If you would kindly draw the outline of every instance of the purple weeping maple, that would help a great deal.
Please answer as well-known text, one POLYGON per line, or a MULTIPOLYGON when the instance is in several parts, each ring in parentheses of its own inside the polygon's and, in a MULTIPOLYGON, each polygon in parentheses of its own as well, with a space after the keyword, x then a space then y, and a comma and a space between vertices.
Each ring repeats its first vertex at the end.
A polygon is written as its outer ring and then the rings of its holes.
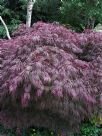
POLYGON ((0 123, 7 127, 15 127, 19 128, 32 126, 49 128, 59 133, 64 133, 62 134, 68 135, 69 132, 76 131, 81 122, 91 117, 95 114, 100 114, 102 111, 102 33, 98 33, 89 31, 79 34, 71 31, 62 26, 53 24, 48 24, 41 22, 39 22, 34 24, 31 28, 26 28, 26 25, 22 25, 12 34, 13 38, 10 40, 0 40, 0 123))

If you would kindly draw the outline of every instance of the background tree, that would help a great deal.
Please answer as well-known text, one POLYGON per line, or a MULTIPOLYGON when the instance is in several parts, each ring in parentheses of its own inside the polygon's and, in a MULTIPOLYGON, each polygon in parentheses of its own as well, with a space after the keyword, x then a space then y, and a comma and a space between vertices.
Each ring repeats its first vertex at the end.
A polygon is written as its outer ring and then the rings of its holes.
MULTIPOLYGON (((0 15, 2 16, 10 31, 11 34, 13 30, 14 31, 17 28, 19 24, 24 23, 25 23, 26 19, 27 11, 27 0, 0 0, 0 15)), ((61 17, 60 11, 61 1, 59 0, 37 0, 34 5, 32 17, 32 24, 40 20, 46 22, 60 21, 60 15, 61 17)), ((5 38, 6 36, 6 34, 4 30, 4 26, 3 28, 1 24, 0 25, 0 37, 5 38)))
POLYGON ((102 20, 102 0, 62 0, 62 5, 60 9, 61 9, 62 19, 61 21, 64 23, 68 23, 78 30, 82 30, 86 28, 94 28, 95 24, 97 24, 99 21, 101 24, 102 20))
POLYGON ((28 0, 27 11, 26 24, 27 27, 30 27, 31 25, 32 12, 34 4, 36 1, 37 0, 28 0))
MULTIPOLYGON (((102 0, 37 0, 34 5, 32 17, 32 24, 38 21, 51 22, 57 21, 63 24, 68 24, 72 26, 74 30, 81 31, 82 31, 86 28, 92 28, 97 25, 95 24, 102 23, 102 0)), ((27 0, 0 0, 0 16, 2 16, 5 21, 6 25, 7 24, 10 31, 11 34, 13 30, 18 27, 19 24, 24 23, 25 23, 26 19, 27 12, 27 0)), ((0 24, 0 37, 4 37, 4 39, 6 35, 3 27, 0 24)))
POLYGON ((33 12, 32 21, 36 21, 41 20, 45 22, 47 22, 60 21, 61 17, 60 19, 61 15, 60 8, 61 4, 61 0, 37 0, 37 3, 36 1, 35 5, 33 9, 33 12))

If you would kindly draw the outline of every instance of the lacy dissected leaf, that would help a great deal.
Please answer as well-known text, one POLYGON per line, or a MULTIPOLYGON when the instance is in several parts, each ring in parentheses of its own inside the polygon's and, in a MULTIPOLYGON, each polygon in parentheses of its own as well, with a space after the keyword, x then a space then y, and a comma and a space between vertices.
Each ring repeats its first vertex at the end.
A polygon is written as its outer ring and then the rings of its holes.
POLYGON ((21 25, 18 30, 13 33, 13 38, 10 40, 0 40, 0 104, 0 121, 7 126, 16 126, 22 124, 26 126, 33 124, 36 126, 52 128, 54 130, 61 129, 59 130, 69 131, 69 127, 77 128, 78 124, 83 120, 89 117, 98 112, 101 113, 102 99, 102 34, 89 31, 79 34, 71 31, 62 26, 53 24, 49 24, 38 22, 28 29, 25 25, 21 25), (15 123, 12 122, 12 118, 11 113, 13 114, 14 121, 15 123), (59 119, 63 123, 59 125, 59 119), (40 123, 45 121, 43 120, 48 120, 48 122, 40 123), (22 113, 22 119, 20 116, 22 113), (55 118, 58 117, 58 120, 55 118), (41 119, 38 118, 41 117, 41 119))

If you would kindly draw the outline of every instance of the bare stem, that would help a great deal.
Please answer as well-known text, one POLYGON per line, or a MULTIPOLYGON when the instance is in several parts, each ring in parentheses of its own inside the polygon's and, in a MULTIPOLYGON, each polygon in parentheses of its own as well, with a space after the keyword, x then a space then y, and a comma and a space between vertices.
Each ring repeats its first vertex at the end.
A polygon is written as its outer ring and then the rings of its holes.
POLYGON ((7 34, 8 39, 11 39, 8 29, 4 21, 0 15, 0 19, 6 31, 6 36, 7 34))

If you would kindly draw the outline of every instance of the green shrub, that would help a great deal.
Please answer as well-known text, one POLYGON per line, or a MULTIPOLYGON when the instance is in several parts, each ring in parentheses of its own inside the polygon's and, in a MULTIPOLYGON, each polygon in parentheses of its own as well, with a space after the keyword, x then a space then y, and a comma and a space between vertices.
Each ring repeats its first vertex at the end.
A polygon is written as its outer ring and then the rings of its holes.
POLYGON ((87 124, 83 124, 81 128, 81 135, 79 136, 101 136, 102 132, 102 128, 99 128, 94 125, 90 123, 85 123, 87 124))
MULTIPOLYGON (((6 32, 4 26, 2 25, 0 25, 0 39, 3 38, 7 38, 6 32)), ((11 35, 12 33, 16 28, 17 30, 18 24, 14 24, 12 25, 8 25, 8 28, 11 35)))
POLYGON ((39 20, 47 21, 51 22, 60 20, 60 14, 61 16, 60 11, 61 1, 59 0, 37 0, 37 1, 34 6, 33 11, 32 22, 39 20))
POLYGON ((89 1, 81 0, 62 0, 62 5, 60 9, 61 9, 62 18, 62 22, 68 24, 72 25, 76 30, 82 30, 86 28, 93 28, 97 22, 102 22, 102 0, 87 0, 89 1))
MULTIPOLYGON (((102 128, 101 127, 99 128, 95 126, 95 125, 90 122, 86 122, 88 123, 83 123, 81 126, 80 130, 81 130, 79 134, 73 134, 70 136, 101 136, 102 134, 102 128)), ((42 129, 37 129, 31 128, 27 130, 23 129, 22 132, 22 136, 58 136, 60 135, 56 135, 54 132, 42 129)), ((8 136, 16 136, 16 132, 15 129, 4 129, 1 125, 0 128, 0 134, 6 134, 8 136)))
MULTIPOLYGON (((14 27, 21 23, 25 23, 26 21, 26 16, 27 4, 27 0, 0 0, 0 16, 2 16, 5 22, 8 26, 10 30, 10 33, 16 28, 14 27)), ((60 17, 60 6, 61 2, 58 0, 37 0, 37 1, 34 6, 33 10, 32 21, 32 25, 35 22, 39 21, 39 20, 52 22, 54 21, 58 21, 60 17)), ((6 36, 4 29, 1 24, 1 21, 0 24, 0 38, 5 38, 6 36)))
MULTIPOLYGON (((25 0, 19 0, 18 4, 20 5, 19 10, 17 5, 15 5, 15 2, 9 6, 9 4, 10 0, 0 0, 0 16, 2 16, 6 24, 7 25, 10 32, 11 34, 13 30, 14 31, 17 27, 23 20, 25 18, 22 17, 23 13, 24 4, 25 3, 21 3, 21 1, 25 2, 23 1, 25 0), (17 6, 17 8, 12 9, 12 5, 15 6, 13 5, 17 6)), ((6 38, 6 32, 3 25, 2 25, 0 21, 0 38, 6 38)))

